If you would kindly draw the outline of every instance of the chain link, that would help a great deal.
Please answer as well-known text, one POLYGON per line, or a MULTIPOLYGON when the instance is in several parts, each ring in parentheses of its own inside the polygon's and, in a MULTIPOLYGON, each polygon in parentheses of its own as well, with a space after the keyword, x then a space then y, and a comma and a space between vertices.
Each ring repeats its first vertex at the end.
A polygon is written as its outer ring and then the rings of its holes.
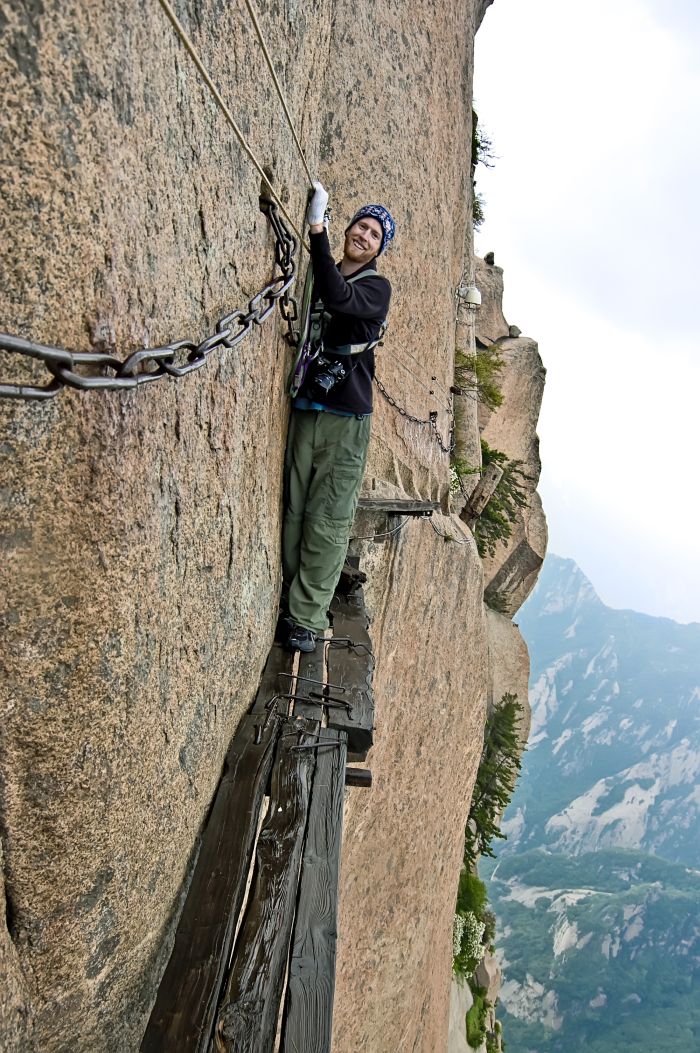
POLYGON ((217 322, 215 332, 199 343, 185 339, 173 341, 161 347, 138 349, 123 360, 109 353, 93 352, 71 352, 65 349, 42 345, 8 334, 0 333, 0 350, 36 359, 43 363, 52 378, 44 386, 0 383, 0 397, 28 400, 45 400, 53 397, 64 387, 86 390, 114 391, 131 389, 167 377, 180 378, 202 367, 213 352, 223 348, 231 350, 268 318, 277 303, 289 330, 293 334, 292 323, 298 319, 298 304, 290 289, 297 272, 296 259, 297 241, 286 226, 275 203, 261 197, 260 206, 269 219, 275 238, 275 263, 281 272, 268 283, 249 301, 247 311, 239 309, 224 316, 217 322), (78 372, 76 367, 86 367, 93 372, 78 372))
POLYGON ((411 414, 391 396, 379 378, 375 376, 375 382, 384 399, 394 408, 399 415, 418 426, 426 426, 430 428, 434 439, 445 454, 451 454, 455 449, 454 418, 451 419, 449 444, 445 443, 440 434, 437 425, 437 411, 430 411, 428 419, 423 419, 411 414))

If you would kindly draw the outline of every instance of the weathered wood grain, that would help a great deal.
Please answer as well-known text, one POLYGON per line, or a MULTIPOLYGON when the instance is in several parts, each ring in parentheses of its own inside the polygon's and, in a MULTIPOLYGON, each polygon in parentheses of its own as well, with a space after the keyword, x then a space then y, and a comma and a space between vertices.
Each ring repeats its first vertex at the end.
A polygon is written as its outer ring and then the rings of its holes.
POLYGON ((294 706, 294 715, 306 718, 320 720, 322 711, 320 699, 311 699, 311 695, 322 696, 325 667, 324 654, 325 643, 322 637, 317 642, 316 650, 311 653, 300 653, 295 692, 299 699, 309 699, 309 702, 295 701, 294 706))
POLYGON ((260 810, 273 758, 277 729, 274 721, 265 731, 259 745, 253 744, 255 718, 247 716, 240 725, 226 757, 224 772, 202 838, 200 852, 177 930, 172 954, 163 977, 141 1047, 142 1053, 203 1053, 209 1048, 217 1005, 231 948, 237 918, 243 900, 260 810))
POLYGON ((258 840, 252 888, 234 951, 231 970, 220 1006, 215 1029, 214 1048, 221 1053, 269 1053, 273 1046, 291 936, 313 769, 316 761, 315 749, 295 750, 294 745, 315 742, 316 734, 296 734, 299 725, 290 721, 283 725, 273 769, 270 808, 258 840))
POLYGON ((346 737, 344 733, 321 728, 320 737, 324 745, 317 753, 300 880, 285 1004, 282 1047, 283 1053, 330 1053, 335 978, 338 886, 341 848, 346 754, 346 737))
POLYGON ((348 750, 352 759, 364 760, 373 742, 374 714, 374 698, 371 685, 374 667, 371 640, 367 631, 368 623, 362 589, 347 598, 335 596, 330 607, 333 621, 333 638, 330 642, 328 653, 328 680, 330 685, 339 685, 345 689, 343 694, 329 687, 329 695, 350 703, 352 708, 349 713, 343 708, 329 708, 328 727, 347 732, 348 750), (351 648, 341 642, 345 638, 350 638, 357 647, 351 648))
POLYGON ((461 518, 471 525, 481 515, 494 493, 503 475, 503 469, 495 462, 491 462, 485 469, 469 497, 462 513, 461 518))
POLYGON ((250 712, 257 714, 264 713, 268 701, 279 693, 285 693, 289 691, 290 680, 278 674, 283 673, 291 673, 293 662, 293 653, 287 650, 278 643, 274 643, 272 647, 262 674, 259 687, 250 712))
POLYGON ((345 774, 345 785, 355 787, 370 788, 372 785, 372 773, 370 769, 347 766, 345 774))
POLYGON ((395 498, 391 499, 368 497, 362 497, 358 503, 358 509, 365 511, 381 511, 389 514, 404 515, 425 515, 440 510, 440 502, 416 500, 408 498, 395 498))

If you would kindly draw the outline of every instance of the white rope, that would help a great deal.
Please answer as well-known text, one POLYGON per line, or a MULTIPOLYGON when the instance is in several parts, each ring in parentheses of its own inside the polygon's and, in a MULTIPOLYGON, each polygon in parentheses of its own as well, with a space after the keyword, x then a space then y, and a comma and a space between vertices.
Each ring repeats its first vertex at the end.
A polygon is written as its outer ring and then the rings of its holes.
POLYGON ((173 26, 183 45, 195 64, 209 90, 237 137, 243 150, 252 162, 268 188, 272 197, 292 229, 299 239, 304 248, 309 252, 309 247, 277 195, 261 165, 247 143, 242 133, 197 53, 188 35, 171 6, 168 0, 159 0, 160 4, 173 26))
POLYGON ((271 74, 290 129, 298 150, 310 184, 313 185, 313 179, 293 123, 284 94, 281 87, 269 53, 254 9, 251 0, 244 0, 252 20, 269 69, 271 74))

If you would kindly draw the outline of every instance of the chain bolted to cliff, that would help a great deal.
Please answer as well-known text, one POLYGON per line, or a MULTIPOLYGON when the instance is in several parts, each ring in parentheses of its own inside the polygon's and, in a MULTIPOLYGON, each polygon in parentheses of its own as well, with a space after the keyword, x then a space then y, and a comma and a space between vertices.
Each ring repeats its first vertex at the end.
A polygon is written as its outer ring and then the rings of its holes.
MULTIPOLYGON (((280 212, 307 252, 309 248, 278 195, 267 172, 251 148, 177 15, 168 0, 158 0, 173 28, 215 102, 238 140, 243 151, 260 175, 264 189, 260 202, 261 209, 269 218, 275 237, 275 263, 282 272, 250 299, 247 312, 238 308, 219 319, 215 332, 198 343, 188 338, 175 340, 154 348, 144 346, 121 359, 114 354, 96 351, 80 352, 43 344, 12 334, 0 332, 0 351, 41 362, 51 377, 45 384, 0 382, 0 398, 41 401, 53 398, 65 387, 86 391, 118 391, 130 390, 166 377, 180 378, 202 367, 212 352, 222 349, 231 350, 270 316, 277 301, 288 328, 287 339, 293 346, 297 335, 292 323, 299 319, 298 303, 289 290, 297 276, 295 256, 297 243, 280 216, 280 212)), ((377 376, 374 381, 382 397, 403 418, 421 428, 426 426, 442 452, 449 455, 454 451, 454 414, 449 395, 450 437, 446 443, 437 429, 437 411, 431 411, 426 420, 404 409, 377 376)), ((257 16, 251 0, 244 0, 311 188, 313 179, 257 16)))

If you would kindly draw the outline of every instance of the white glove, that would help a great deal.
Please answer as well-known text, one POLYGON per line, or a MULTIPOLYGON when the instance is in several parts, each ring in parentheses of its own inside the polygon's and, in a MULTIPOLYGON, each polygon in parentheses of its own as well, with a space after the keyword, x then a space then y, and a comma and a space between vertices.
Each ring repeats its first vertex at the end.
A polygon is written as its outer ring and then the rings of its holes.
POLYGON ((328 193, 320 182, 313 181, 314 193, 308 207, 307 216, 307 221, 310 226, 323 223, 329 197, 328 193))

